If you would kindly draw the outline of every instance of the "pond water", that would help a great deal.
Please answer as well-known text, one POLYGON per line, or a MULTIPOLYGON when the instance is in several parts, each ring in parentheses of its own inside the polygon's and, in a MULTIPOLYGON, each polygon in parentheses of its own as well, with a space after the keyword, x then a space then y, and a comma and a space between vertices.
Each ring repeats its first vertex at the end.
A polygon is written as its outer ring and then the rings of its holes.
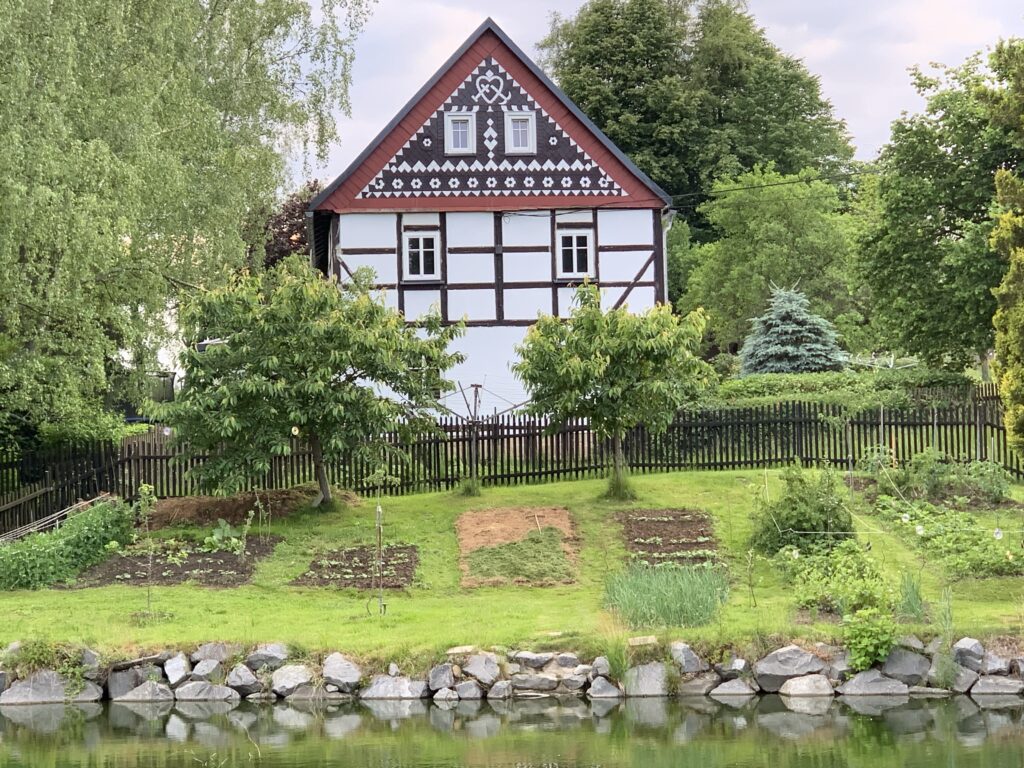
POLYGON ((387 768, 434 768, 464 766, 535 768, 618 766, 626 768, 768 766, 773 768, 841 766, 1018 767, 1024 764, 1024 700, 1016 697, 977 703, 966 697, 943 701, 868 699, 784 701, 776 695, 727 706, 705 699, 691 701, 633 700, 619 705, 547 699, 504 703, 464 702, 449 710, 418 702, 383 702, 338 706, 244 705, 235 709, 207 704, 0 707, 0 766, 58 767, 63 766, 233 768, 237 766, 387 768))

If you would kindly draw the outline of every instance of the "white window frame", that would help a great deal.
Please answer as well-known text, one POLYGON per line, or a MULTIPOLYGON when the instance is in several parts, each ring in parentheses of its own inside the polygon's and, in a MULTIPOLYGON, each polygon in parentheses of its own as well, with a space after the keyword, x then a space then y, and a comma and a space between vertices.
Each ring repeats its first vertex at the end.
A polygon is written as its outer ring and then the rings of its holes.
POLYGON ((476 114, 471 112, 446 112, 444 116, 445 138, 445 155, 474 155, 476 151, 476 114), (455 148, 453 140, 453 124, 458 121, 468 121, 468 148, 455 148))
POLYGON ((537 151, 537 138, 536 115, 534 111, 506 111, 504 115, 505 137, 505 155, 535 155, 537 151), (517 148, 513 146, 513 121, 517 119, 526 119, 529 123, 529 145, 524 148, 517 148))
POLYGON ((439 231, 410 231, 403 233, 403 280, 412 282, 421 281, 441 281, 441 261, 442 255, 439 248, 440 240, 439 231), (434 253, 434 270, 430 273, 423 273, 422 242, 426 239, 430 239, 433 245, 432 249, 434 253), (420 274, 411 274, 409 261, 411 248, 409 243, 413 240, 421 241, 416 250, 420 251, 420 274))
POLYGON ((593 229, 558 230, 557 244, 558 251, 556 255, 557 275, 558 279, 576 279, 595 276, 595 238, 593 229), (572 246, 573 250, 573 270, 569 271, 564 269, 563 256, 563 240, 566 236, 573 238, 572 246), (585 249, 587 261, 587 268, 584 272, 578 270, 579 245, 577 238, 586 237, 585 249))

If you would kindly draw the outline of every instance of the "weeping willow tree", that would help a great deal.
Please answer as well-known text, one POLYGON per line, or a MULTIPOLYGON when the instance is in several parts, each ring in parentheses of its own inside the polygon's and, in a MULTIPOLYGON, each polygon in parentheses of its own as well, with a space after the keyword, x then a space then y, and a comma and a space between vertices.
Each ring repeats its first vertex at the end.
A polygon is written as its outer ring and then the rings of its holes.
POLYGON ((214 282, 222 266, 241 265, 263 249, 264 217, 295 155, 324 157, 336 134, 335 113, 347 110, 354 40, 373 0, 245 0, 24 2, 0 0, 0 277, 0 445, 20 442, 48 429, 69 437, 93 434, 113 424, 106 408, 112 394, 141 394, 141 374, 155 365, 155 353, 173 325, 168 318, 181 296, 214 282))

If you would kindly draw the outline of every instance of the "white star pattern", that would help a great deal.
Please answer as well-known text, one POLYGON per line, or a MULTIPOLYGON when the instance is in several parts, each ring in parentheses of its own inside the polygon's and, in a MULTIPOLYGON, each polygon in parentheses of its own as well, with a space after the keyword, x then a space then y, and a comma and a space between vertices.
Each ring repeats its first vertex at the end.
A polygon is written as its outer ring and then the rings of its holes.
POLYGON ((505 186, 510 189, 516 186, 516 182, 514 177, 508 176, 505 181, 505 186))
POLYGON ((535 180, 531 177, 527 177, 524 181, 524 186, 527 188, 533 188, 535 184, 535 180))
POLYGON ((497 185, 497 179, 493 177, 489 177, 486 182, 488 187, 494 189, 497 185))
POLYGON ((426 148, 430 148, 432 145, 432 139, 429 137, 425 137, 422 141, 422 146, 426 148))
POLYGON ((402 189, 403 185, 403 180, 395 178, 392 182, 392 187, 397 190, 402 189))
POLYGON ((564 188, 569 189, 572 185, 572 178, 567 176, 563 178, 561 183, 564 188))
POLYGON ((430 181, 430 185, 432 189, 439 189, 441 185, 441 181, 437 178, 432 178, 430 181))
POLYGON ((479 181, 476 177, 468 179, 467 186, 472 189, 476 189, 479 185, 479 181))
POLYGON ((420 189, 422 186, 422 181, 419 179, 414 179, 411 183, 412 188, 416 190, 420 189))
POLYGON ((545 188, 551 188, 554 184, 554 180, 549 176, 543 179, 543 184, 545 188))
POLYGON ((452 189, 457 189, 460 184, 459 178, 454 178, 449 179, 449 187, 452 189))

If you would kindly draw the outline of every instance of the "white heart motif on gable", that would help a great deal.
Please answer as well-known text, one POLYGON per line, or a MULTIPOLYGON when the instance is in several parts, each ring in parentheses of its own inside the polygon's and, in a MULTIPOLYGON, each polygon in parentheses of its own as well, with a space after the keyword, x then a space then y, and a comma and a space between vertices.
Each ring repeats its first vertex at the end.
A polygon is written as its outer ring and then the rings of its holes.
POLYGON ((476 101, 483 101, 489 105, 493 105, 497 103, 503 104, 507 103, 511 95, 505 92, 505 79, 489 70, 476 79, 477 94, 472 98, 476 101))

